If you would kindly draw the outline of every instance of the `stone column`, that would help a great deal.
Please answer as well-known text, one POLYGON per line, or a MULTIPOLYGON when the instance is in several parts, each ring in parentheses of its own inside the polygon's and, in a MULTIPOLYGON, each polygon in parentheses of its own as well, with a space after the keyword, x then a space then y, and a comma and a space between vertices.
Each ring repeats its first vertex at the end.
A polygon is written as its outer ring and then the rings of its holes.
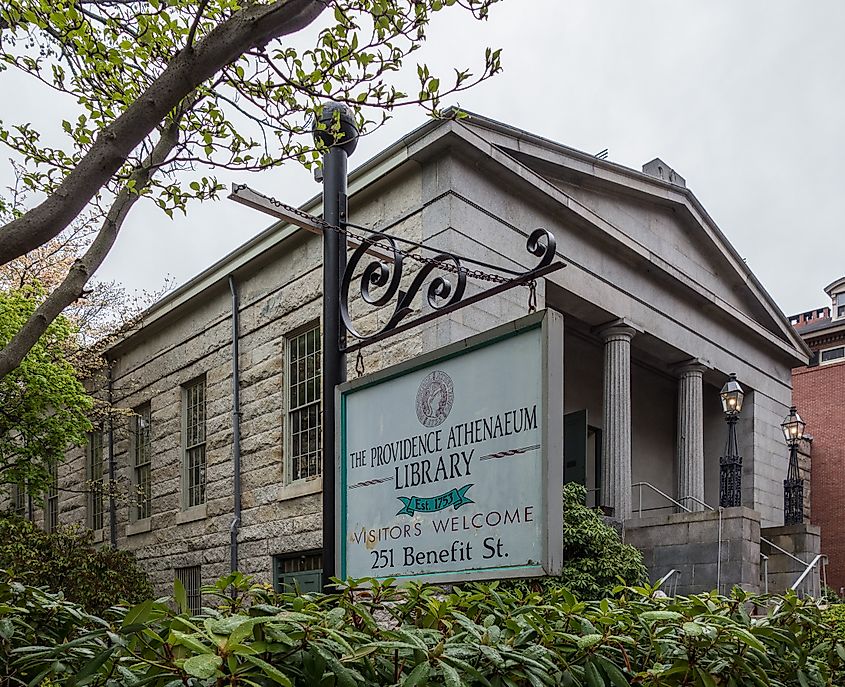
POLYGON ((602 470, 601 501, 603 506, 611 508, 615 519, 623 520, 631 516, 632 493, 631 450, 631 418, 630 343, 637 330, 623 322, 617 322, 598 330, 604 341, 604 370, 602 470))
POLYGON ((678 465, 678 499, 692 511, 705 510, 700 502, 704 502, 704 459, 702 378, 706 367, 698 362, 692 362, 679 366, 676 370, 678 377, 677 455, 678 465), (694 499, 684 499, 688 496, 694 499))

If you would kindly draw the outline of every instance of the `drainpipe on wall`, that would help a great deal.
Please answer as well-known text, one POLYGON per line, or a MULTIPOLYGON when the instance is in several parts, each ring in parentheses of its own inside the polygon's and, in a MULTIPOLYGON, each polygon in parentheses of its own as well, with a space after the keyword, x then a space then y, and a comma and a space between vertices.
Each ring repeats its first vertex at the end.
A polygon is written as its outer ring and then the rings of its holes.
POLYGON ((116 477, 116 469, 114 455, 114 440, 113 419, 111 411, 113 400, 113 392, 112 369, 111 365, 108 366, 108 401, 110 410, 108 424, 108 461, 109 483, 109 520, 110 540, 111 546, 117 548, 116 507, 114 492, 116 477))
POLYGON ((241 521, 241 462, 240 429, 239 368, 239 308, 237 288, 233 276, 229 274, 228 281, 232 297, 232 405, 234 494, 233 513, 233 519, 230 526, 230 568, 233 573, 238 570, 238 534, 241 521))

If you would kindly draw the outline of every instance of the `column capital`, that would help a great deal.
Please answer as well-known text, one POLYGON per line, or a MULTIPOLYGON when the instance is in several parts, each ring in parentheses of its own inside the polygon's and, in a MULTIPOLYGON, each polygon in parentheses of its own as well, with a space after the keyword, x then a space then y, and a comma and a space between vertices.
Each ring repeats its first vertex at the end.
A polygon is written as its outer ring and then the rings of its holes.
POLYGON ((636 334, 643 333, 644 330, 626 318, 620 318, 593 328, 593 332, 600 336, 606 342, 612 339, 627 339, 629 342, 636 334))
POLYGON ((691 374, 702 374, 711 369, 702 359, 690 359, 676 364, 672 366, 672 371, 677 377, 682 378, 691 374))

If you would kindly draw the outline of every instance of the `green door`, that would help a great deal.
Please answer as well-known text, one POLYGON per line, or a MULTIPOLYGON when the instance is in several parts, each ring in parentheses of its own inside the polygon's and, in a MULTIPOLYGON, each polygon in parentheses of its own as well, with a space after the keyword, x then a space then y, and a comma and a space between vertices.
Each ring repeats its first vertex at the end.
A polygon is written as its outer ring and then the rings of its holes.
POLYGON ((565 414, 563 427, 564 437, 564 482, 576 482, 587 487, 587 454, 588 432, 587 409, 565 414))

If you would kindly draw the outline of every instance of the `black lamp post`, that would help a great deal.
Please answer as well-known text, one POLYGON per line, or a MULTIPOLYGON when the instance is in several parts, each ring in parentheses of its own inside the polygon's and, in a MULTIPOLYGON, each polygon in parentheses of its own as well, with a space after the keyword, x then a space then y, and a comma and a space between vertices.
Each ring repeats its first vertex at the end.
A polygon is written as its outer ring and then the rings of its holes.
POLYGON ((732 372, 729 379, 723 387, 720 394, 723 408, 728 426, 728 437, 724 454, 720 459, 720 494, 719 498, 721 507, 733 507, 740 506, 742 502, 742 457, 738 455, 738 447, 736 433, 736 425, 742 406, 744 395, 744 391, 736 380, 736 375, 732 372))
MULTIPOLYGON (((335 544, 336 537, 335 526, 335 387, 346 380, 346 358, 342 351, 345 346, 345 332, 340 318, 339 295, 340 285, 346 264, 346 235, 336 231, 325 231, 323 235, 323 250, 322 425, 323 547, 323 590, 330 588, 331 578, 336 575, 335 544)), ((331 225, 342 228, 347 220, 347 161, 358 143, 358 132, 351 112, 344 104, 328 103, 323 108, 313 135, 327 146, 323 158, 323 219, 331 225)))
POLYGON ((784 524, 789 525, 803 523, 803 480, 799 475, 798 454, 798 446, 804 434, 805 423, 798 414, 794 405, 781 425, 785 439, 790 449, 787 477, 784 481, 784 524))

